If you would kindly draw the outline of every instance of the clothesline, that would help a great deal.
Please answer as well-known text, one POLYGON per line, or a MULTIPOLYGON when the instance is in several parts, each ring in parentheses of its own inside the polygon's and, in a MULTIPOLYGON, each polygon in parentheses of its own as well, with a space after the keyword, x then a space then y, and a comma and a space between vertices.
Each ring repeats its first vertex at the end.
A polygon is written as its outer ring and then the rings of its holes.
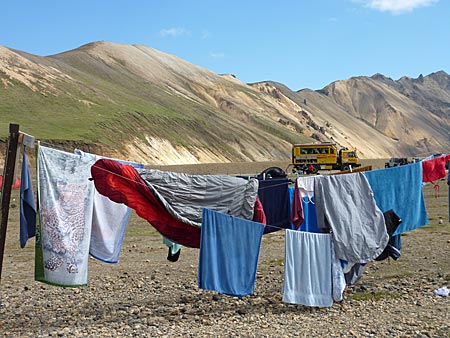
MULTIPOLYGON (((116 176, 131 182, 135 183, 139 185, 146 186, 146 184, 141 182, 136 181, 121 175, 117 173, 106 169, 101 167, 95 165, 95 164, 91 166, 94 167, 98 169, 102 170, 110 174, 112 174, 116 176)), ((89 180, 93 180, 91 177, 89 180)))
MULTIPOLYGON (((93 167, 114 175, 121 178, 133 183, 138 184, 141 186, 146 186, 146 184, 141 182, 142 181, 136 181, 128 177, 123 176, 116 172, 114 172, 99 166, 93 165, 93 167)), ((283 228, 276 225, 281 224, 284 222, 279 222, 275 224, 268 224, 265 226, 276 229, 281 229, 279 230, 285 229, 283 226, 283 228)), ((280 184, 276 184, 265 187, 260 188, 261 190, 269 188, 274 188, 274 189, 278 187, 283 186, 288 183, 278 183, 280 184)))
MULTIPOLYGON (((119 184, 127 184, 126 182, 133 182, 136 184, 128 184, 134 186, 134 188, 137 188, 148 185, 139 179, 141 178, 136 174, 139 172, 133 171, 128 167, 127 168, 119 166, 116 161, 110 160, 104 160, 95 162, 95 157, 84 160, 83 156, 81 157, 73 153, 68 153, 70 152, 63 153, 43 147, 39 151, 40 155, 42 150, 43 160, 39 159, 39 177, 43 176, 48 177, 57 178, 64 175, 64 169, 70 169, 66 171, 70 174, 71 180, 65 186, 61 185, 61 191, 68 196, 70 192, 70 198, 72 198, 74 190, 73 185, 77 186, 75 187, 81 186, 85 189, 91 189, 92 192, 93 187, 87 184, 87 179, 92 176, 96 178, 96 185, 97 183, 97 176, 99 172, 107 173, 110 177, 112 179, 116 178, 116 182, 119 184), (51 173, 54 175, 43 175, 40 173, 45 173, 44 169, 51 173), (124 168, 124 170, 118 171, 114 171, 114 168, 124 168), (105 164, 111 164, 111 166, 102 166, 105 164), (62 162, 66 165, 61 166, 62 162), (71 168, 73 168, 73 172, 72 173, 71 168), (141 184, 139 186, 135 183, 141 184), (137 179, 140 181, 135 181, 137 179)), ((183 232, 181 234, 173 232, 168 231, 160 233, 170 235, 167 237, 175 240, 181 238, 186 238, 185 235, 189 235, 195 230, 195 238, 190 242, 186 242, 189 247, 189 243, 194 243, 197 248, 197 241, 200 237, 200 233, 199 229, 191 229, 186 227, 187 228, 182 228, 183 232)), ((48 255, 45 260, 41 263, 42 270, 48 274, 53 273, 46 270, 56 271, 52 264, 60 263, 51 259, 57 254, 59 255, 59 252, 55 251, 58 247, 57 245, 53 245, 55 249, 53 251, 47 250, 48 255), (47 264, 48 268, 45 270, 46 265, 43 264, 47 264), (53 267, 53 270, 49 269, 53 267)), ((65 258, 70 264, 66 266, 62 266, 65 268, 63 277, 72 276, 69 274, 78 269, 81 271, 81 269, 84 265, 78 263, 75 265, 71 263, 72 261, 67 260, 72 257, 65 257, 65 258)), ((286 222, 284 223, 288 223, 282 228, 280 225, 279 219, 282 218, 286 221, 288 221, 287 215, 282 216, 277 219, 273 219, 267 226, 275 229, 283 230, 291 228, 290 222, 286 222)), ((417 169, 413 176, 417 178, 417 182, 421 181, 420 177, 420 171, 417 164, 414 168, 401 168, 397 170, 406 171, 404 170, 411 171, 410 169, 417 169)), ((46 212, 42 214, 46 216, 48 220, 53 214, 52 213, 55 207, 51 205, 47 205, 46 212)), ((360 183, 360 181, 352 180, 354 184, 355 188, 351 190, 360 191, 359 187, 362 187, 364 182, 360 183), (356 184, 361 183, 358 185, 356 184)), ((160 220, 159 215, 152 214, 151 217, 146 218, 151 224, 156 219, 160 220)), ((86 230, 82 229, 87 234, 90 230, 89 223, 83 222, 79 222, 80 224, 82 223, 86 230)), ((347 190, 343 192, 338 191, 333 195, 340 196, 344 196, 349 194, 347 190)), ((325 192, 332 191, 327 187, 331 184, 325 185, 326 182, 322 182, 322 186, 326 186, 321 190, 325 192)), ((88 208, 92 208, 91 203, 83 200, 82 202, 86 205, 85 211, 90 209, 88 208)), ((76 201, 72 201, 70 207, 75 206, 81 205, 80 201, 74 200, 76 201)), ((75 284, 80 285, 84 284, 86 279, 83 273, 83 279, 78 282, 77 280, 75 284)), ((288 187, 284 184, 280 184, 275 180, 269 183, 279 186, 288 187)), ((67 284, 65 280, 56 280, 56 273, 55 276, 55 283, 61 284, 67 284)), ((43 200, 47 201, 49 194, 50 189, 47 189, 47 195, 43 195, 43 200)), ((59 180, 53 179, 48 181, 48 185, 53 184, 59 180)), ((240 180, 235 180, 236 182, 230 185, 238 184, 237 181, 238 181, 246 185, 245 178, 244 181, 240 180)), ((84 213, 76 211, 76 213, 72 213, 66 217, 68 217, 73 214, 79 215, 84 213)), ((384 230, 385 225, 380 223, 379 228, 384 230)), ((333 181, 338 180, 340 181, 345 179, 343 178, 333 178, 333 181)), ((364 204, 365 208, 360 208, 365 210, 368 206, 368 202, 364 204)), ((148 202, 155 204, 156 200, 153 199, 148 202)), ((141 195, 136 195, 136 200, 141 198, 141 195)), ((71 248, 74 257, 79 251, 74 252, 71 248)), ((394 210, 401 209, 396 206, 394 206, 394 210)), ((82 244, 84 249, 85 243, 80 243, 80 249, 82 244)), ((85 257, 84 255, 82 263, 85 264, 85 257)), ((372 180, 377 181, 380 179, 377 177, 372 180)), ((256 182, 252 181, 254 184, 254 188, 256 188, 256 182)), ((328 198, 333 198, 327 195, 332 195, 327 193, 326 194, 328 198)), ((350 181, 350 177, 348 177, 345 181, 350 181)), ((370 206, 376 202, 374 201, 369 201, 372 203, 370 206)), ((361 259, 356 259, 350 261, 358 261, 361 259)), ((335 209, 341 210, 343 208, 332 208, 335 209)), ((386 172, 382 174, 390 174, 386 170, 386 172)), ((166 229, 161 227, 159 228, 165 231, 166 229)), ((342 186, 349 186, 349 184, 345 184, 342 186)), ((156 226, 160 225, 155 221, 156 226)), ((422 187, 418 184, 417 184, 418 188, 422 187)), ((41 217, 45 221, 46 217, 41 217)), ((382 217, 377 217, 377 221, 382 217)), ((78 222, 78 219, 74 219, 74 221, 78 222)), ((221 182, 217 182, 217 184, 221 184, 221 182)), ((371 224, 373 222, 365 222, 371 224)), ((409 196, 411 194, 404 194, 409 196)), ((342 247, 339 247, 341 250, 342 252, 342 247)), ((55 204, 59 201, 55 201, 55 204)), ((313 215, 312 211, 310 215, 313 215)), ((262 228, 262 225, 258 226, 262 228)), ((256 225, 255 228, 259 228, 256 225)), ((52 230, 51 228, 46 230, 52 230)), ((380 244, 381 247, 384 244, 380 244)), ((56 266, 57 269, 60 266, 56 266)), ((369 183, 367 182, 366 187, 369 183)), ((61 202, 64 203, 63 199, 61 202)), ((367 255, 362 257, 365 258, 367 255)), ((351 217, 346 217, 349 219, 351 217)), ((167 219, 170 221, 172 219, 167 219)), ((41 186, 45 186, 45 184, 41 186)), ((339 187, 342 185, 338 185, 339 187)), ((131 199, 128 201, 132 201, 131 199)), ((58 269, 58 273, 60 272, 58 269)), ((203 223, 202 228, 203 230, 203 223)), ((403 219, 403 213, 402 216, 403 219)))
MULTIPOLYGON (((94 165, 92 166, 103 171, 121 178, 128 181, 142 186, 146 186, 146 184, 139 181, 134 180, 107 169, 99 166, 94 165)), ((279 224, 283 224, 284 222, 283 220, 282 222, 278 222, 274 224, 267 224, 264 226, 271 228, 280 230, 284 230, 287 228, 283 227, 277 226, 279 224)), ((289 184, 289 182, 284 182, 282 183, 276 184, 264 187, 260 187, 259 190, 263 190, 271 188, 275 189, 275 188, 289 184)), ((47 145, 58 150, 69 152, 68 150, 63 147, 55 147, 51 144, 46 142, 40 142, 40 144, 45 145, 47 145)), ((89 179, 92 180, 92 178, 89 179)), ((249 178, 251 177, 250 175, 249 178)))
MULTIPOLYGON (((281 230, 286 230, 286 228, 282 227, 278 227, 274 225, 267 224, 264 226, 269 227, 281 230)), ((294 230, 292 229, 291 229, 289 230, 294 230)))
MULTIPOLYGON (((122 178, 131 182, 145 186, 145 183, 142 183, 128 178, 117 173, 106 169, 95 165, 92 166, 94 167, 104 171, 122 178)), ((263 190, 269 188, 273 188, 286 185, 288 183, 280 183, 282 184, 278 184, 270 186, 260 188, 258 189, 263 190)))
MULTIPOLYGON (((98 168, 107 172, 111 174, 115 175, 132 182, 142 185, 144 185, 143 183, 132 180, 126 177, 120 175, 116 173, 94 165, 94 167, 98 168)), ((53 144, 42 141, 38 141, 41 143, 39 144, 45 145, 58 150, 65 151, 71 153, 71 151, 66 148, 57 146, 55 147, 53 144)), ((286 182, 266 187, 258 188, 262 190, 269 188, 273 188, 288 184, 290 183, 286 182)), ((250 178, 255 178, 257 177, 251 176, 247 176, 250 178)), ((127 160, 125 161, 129 161, 131 160, 127 160)), ((100 156, 102 155, 97 155, 100 156)))
MULTIPOLYGON (((134 180, 107 169, 96 165, 95 164, 92 166, 103 171, 121 178, 128 181, 142 186, 146 186, 146 184, 139 181, 134 180)), ((276 225, 281 224, 285 222, 283 220, 282 222, 278 222, 274 224, 267 224, 264 226, 268 227, 281 230, 285 230, 287 228, 278 226, 276 225)), ((276 188, 281 186, 285 186, 289 182, 283 182, 285 183, 275 184, 270 186, 258 188, 261 190, 264 190, 270 188, 276 188)), ((42 144, 46 144, 52 146, 51 144, 44 142, 39 142, 42 144)), ((60 148, 59 150, 69 152, 69 151, 60 148)), ((92 180, 92 178, 89 179, 92 180)))

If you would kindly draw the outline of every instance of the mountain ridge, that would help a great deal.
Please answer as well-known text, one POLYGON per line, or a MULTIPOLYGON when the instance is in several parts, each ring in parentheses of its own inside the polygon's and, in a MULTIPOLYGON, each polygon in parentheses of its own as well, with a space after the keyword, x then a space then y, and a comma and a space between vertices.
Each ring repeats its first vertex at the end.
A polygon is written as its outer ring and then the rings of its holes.
POLYGON ((0 137, 5 138, 9 121, 19 123, 22 130, 51 143, 81 144, 93 151, 99 151, 108 156, 131 159, 149 164, 166 164, 283 160, 290 159, 291 143, 307 143, 319 140, 336 142, 341 146, 357 148, 361 157, 376 158, 395 156, 417 156, 432 152, 442 152, 449 147, 450 76, 442 71, 415 79, 403 78, 396 81, 379 74, 336 81, 318 91, 304 89, 294 92, 281 83, 268 81, 246 84, 231 74, 220 75, 177 57, 143 45, 128 45, 106 42, 93 42, 75 49, 44 57, 0 46, 0 137))

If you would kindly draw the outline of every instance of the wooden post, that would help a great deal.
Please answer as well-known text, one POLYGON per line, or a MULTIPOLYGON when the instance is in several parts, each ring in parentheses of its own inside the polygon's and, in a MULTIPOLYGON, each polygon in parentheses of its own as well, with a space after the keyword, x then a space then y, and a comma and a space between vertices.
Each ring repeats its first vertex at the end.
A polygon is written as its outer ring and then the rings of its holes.
POLYGON ((10 124, 9 131, 9 137, 3 176, 3 183, 1 197, 1 212, 0 235, 0 280, 1 282, 1 277, 3 262, 8 216, 9 218, 9 208, 14 175, 14 171, 16 164, 19 134, 19 124, 10 124))

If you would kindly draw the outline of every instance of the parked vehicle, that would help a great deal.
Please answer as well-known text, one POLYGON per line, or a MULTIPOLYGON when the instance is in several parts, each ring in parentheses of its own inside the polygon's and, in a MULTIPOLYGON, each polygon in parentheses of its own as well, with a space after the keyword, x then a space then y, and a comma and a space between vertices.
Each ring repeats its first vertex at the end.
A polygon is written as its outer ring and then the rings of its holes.
POLYGON ((294 144, 292 147, 292 164, 295 171, 302 171, 308 174, 316 173, 320 170, 348 170, 352 168, 361 166, 355 150, 350 150, 346 148, 341 148, 339 151, 335 143, 327 142, 322 143, 302 144, 294 144))
POLYGON ((385 162, 385 168, 387 168, 399 166, 404 165, 410 163, 407 158, 390 158, 389 161, 385 162))

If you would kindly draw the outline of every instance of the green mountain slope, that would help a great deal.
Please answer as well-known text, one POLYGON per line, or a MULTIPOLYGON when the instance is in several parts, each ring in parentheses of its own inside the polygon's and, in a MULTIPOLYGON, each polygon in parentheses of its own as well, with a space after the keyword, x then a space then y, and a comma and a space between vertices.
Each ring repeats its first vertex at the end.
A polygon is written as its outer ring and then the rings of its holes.
POLYGON ((48 142, 59 142, 74 141, 82 144, 86 143, 109 154, 127 156, 146 162, 165 162, 166 154, 154 154, 165 150, 158 149, 159 143, 169 144, 168 151, 181 153, 179 161, 188 156, 190 161, 251 161, 289 158, 290 143, 308 139, 292 128, 287 128, 277 122, 272 115, 281 114, 260 93, 232 78, 226 78, 195 66, 173 56, 142 46, 121 45, 108 43, 93 43, 72 51, 44 58, 4 48, 0 73, 4 86, 0 88, 1 137, 6 137, 8 122, 19 123, 22 130, 48 142))

